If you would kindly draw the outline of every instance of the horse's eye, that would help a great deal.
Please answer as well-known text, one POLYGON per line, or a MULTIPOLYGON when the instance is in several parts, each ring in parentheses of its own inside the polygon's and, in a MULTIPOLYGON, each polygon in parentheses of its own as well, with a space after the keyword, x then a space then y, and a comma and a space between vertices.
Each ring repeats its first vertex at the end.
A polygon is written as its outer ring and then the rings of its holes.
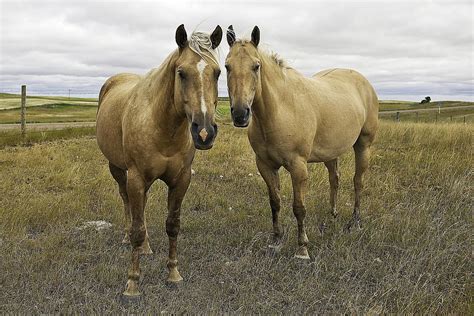
POLYGON ((260 66, 260 64, 255 64, 253 67, 253 71, 257 72, 259 70, 260 66))
POLYGON ((216 81, 218 79, 221 73, 221 70, 217 70, 215 73, 215 75, 216 81))
POLYGON ((228 73, 229 71, 230 73, 231 69, 230 65, 226 64, 225 67, 228 73))

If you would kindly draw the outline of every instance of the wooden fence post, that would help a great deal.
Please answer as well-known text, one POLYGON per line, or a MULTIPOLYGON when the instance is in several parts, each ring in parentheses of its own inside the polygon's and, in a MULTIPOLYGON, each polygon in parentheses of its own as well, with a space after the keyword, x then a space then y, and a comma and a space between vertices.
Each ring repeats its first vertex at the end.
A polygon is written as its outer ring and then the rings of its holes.
POLYGON ((26 113, 26 85, 22 85, 21 88, 21 134, 23 138, 25 137, 26 133, 26 121, 25 117, 26 113))
POLYGON ((397 111, 396 114, 396 121, 399 122, 400 122, 400 112, 397 111))

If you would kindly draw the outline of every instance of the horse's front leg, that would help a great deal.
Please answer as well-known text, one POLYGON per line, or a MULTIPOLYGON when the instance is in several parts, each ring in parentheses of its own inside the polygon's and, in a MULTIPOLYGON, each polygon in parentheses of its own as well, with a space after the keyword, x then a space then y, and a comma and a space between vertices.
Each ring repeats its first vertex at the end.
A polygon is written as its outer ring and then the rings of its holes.
POLYGON ((169 255, 167 265, 169 272, 167 280, 169 282, 179 282, 183 280, 177 268, 178 263, 177 256, 177 239, 180 228, 180 213, 182 201, 189 186, 191 177, 191 168, 190 167, 183 171, 176 181, 168 183, 169 190, 168 193, 168 216, 166 222, 166 231, 169 238, 169 255))
POLYGON ((139 288, 140 269, 139 266, 139 257, 142 250, 142 246, 146 239, 147 235, 144 217, 144 211, 146 200, 146 192, 149 186, 147 186, 141 174, 135 169, 133 168, 128 170, 127 185, 127 192, 132 220, 130 231, 130 241, 132 245, 132 256, 131 265, 128 271, 128 279, 125 292, 123 294, 126 296, 136 296, 140 295, 139 288))
POLYGON ((304 221, 306 214, 304 203, 304 199, 307 191, 308 173, 306 161, 302 159, 297 159, 287 166, 287 168, 291 175, 293 190, 294 199, 293 200, 293 211, 297 220, 298 228, 298 245, 299 247, 295 255, 296 258, 305 259, 310 259, 307 248, 308 240, 305 230, 304 221))
POLYGON ((262 177, 267 185, 270 202, 271 209, 272 213, 273 233, 273 244, 269 246, 277 250, 280 246, 282 236, 282 232, 281 227, 279 221, 279 214, 281 205, 280 190, 280 181, 278 172, 278 168, 275 168, 269 165, 268 163, 257 157, 256 162, 259 171, 262 177))

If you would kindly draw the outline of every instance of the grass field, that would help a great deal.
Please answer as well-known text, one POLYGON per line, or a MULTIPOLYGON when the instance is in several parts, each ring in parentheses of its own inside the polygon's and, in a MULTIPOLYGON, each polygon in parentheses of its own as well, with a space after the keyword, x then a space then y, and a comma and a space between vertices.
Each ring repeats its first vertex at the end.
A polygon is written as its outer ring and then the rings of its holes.
MULTIPOLYGON (((27 123, 71 122, 91 121, 95 121, 95 117, 97 112, 97 99, 89 98, 48 97, 40 96, 27 96, 27 102, 26 119, 27 123)), ((21 103, 19 95, 5 94, 0 94, 0 123, 20 123, 20 105, 21 103)))
MULTIPOLYGON (((97 109, 97 99, 91 98, 46 97, 42 96, 28 96, 27 103, 26 119, 27 123, 75 122, 95 121, 97 109)), ((474 122, 474 108, 468 108, 448 109, 452 107, 474 106, 474 102, 449 101, 433 102, 426 104, 418 104, 406 101, 380 101, 380 112, 386 111, 426 109, 437 109, 440 102, 442 105, 442 111, 437 120, 446 122, 452 120, 458 122, 463 121, 466 116, 466 122, 474 122)), ((20 95, 0 93, 0 124, 20 123, 20 95)), ((402 113, 401 120, 405 121, 436 122, 436 114, 434 110, 433 112, 420 112, 418 119, 415 113, 402 113)), ((219 98, 218 107, 218 112, 223 117, 228 117, 230 112, 229 103, 228 98, 219 98)), ((395 120, 395 114, 385 114, 381 113, 381 119, 395 120)))
POLYGON ((19 130, 0 131, 0 150, 8 146, 32 146, 35 144, 56 140, 65 139, 75 138, 83 136, 95 136, 95 128, 91 127, 82 127, 80 128, 69 128, 54 130, 46 130, 42 131, 36 130, 28 130, 24 138, 23 138, 19 130))
POLYGON ((379 102, 381 111, 407 110, 426 109, 438 109, 439 105, 443 108, 455 107, 464 106, 474 105, 474 102, 456 101, 435 101, 428 103, 421 104, 417 102, 404 101, 390 100, 381 100, 379 102))
MULTIPOLYGON (((399 120, 402 122, 437 123, 435 122, 452 123, 450 122, 459 123, 474 123, 474 108, 470 107, 462 108, 453 108, 447 107, 442 109, 439 114, 437 109, 430 111, 400 111, 399 120)), ((397 113, 389 113, 379 112, 379 118, 384 120, 397 121, 397 113)))
POLYGON ((130 250, 119 242, 123 236, 121 199, 93 136, 51 141, 26 147, 7 147, 0 150, 0 285, 0 313, 143 313, 163 314, 232 312, 241 314, 336 313, 439 313, 472 314, 474 309, 473 264, 472 260, 474 191, 473 156, 474 125, 470 124, 423 124, 382 122, 373 152, 364 192, 362 230, 344 234, 343 228, 351 213, 352 195, 353 155, 345 154, 341 160, 340 216, 334 221, 329 214, 327 174, 323 165, 311 165, 307 201, 307 231, 310 241, 310 262, 300 262, 292 257, 296 248, 296 223, 291 210, 291 188, 288 174, 282 170, 282 223, 285 229, 285 244, 279 255, 271 254, 267 247, 271 238, 271 218, 265 184, 258 174, 245 131, 221 123, 215 147, 209 151, 197 153, 193 168, 196 172, 183 205, 178 246, 181 273, 186 281, 176 288, 166 287, 167 236, 164 230, 166 191, 162 183, 156 182, 150 190, 146 212, 153 255, 141 259, 143 278, 141 282, 142 300, 134 305, 123 304, 117 298, 124 289, 130 250), (104 220, 113 224, 109 230, 79 229, 85 221, 104 220), (321 235, 317 227, 325 221, 329 228, 321 235))

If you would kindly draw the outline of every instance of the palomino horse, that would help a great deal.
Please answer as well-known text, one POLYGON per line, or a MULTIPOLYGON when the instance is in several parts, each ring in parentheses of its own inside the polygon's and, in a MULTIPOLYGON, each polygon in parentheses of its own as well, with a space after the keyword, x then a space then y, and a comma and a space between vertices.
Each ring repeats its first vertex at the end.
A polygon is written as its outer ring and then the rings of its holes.
POLYGON ((294 195, 293 210, 298 226, 298 241, 299 247, 295 257, 309 259, 307 248, 308 239, 305 230, 304 221, 306 212, 304 202, 308 178, 307 162, 324 162, 329 172, 330 192, 330 201, 333 215, 337 216, 336 203, 338 184, 338 157, 353 147, 355 154, 355 174, 354 178, 355 202, 351 224, 360 224, 360 195, 362 187, 362 176, 368 167, 369 149, 374 139, 378 125, 378 101, 375 91, 367 80, 356 71, 345 69, 334 69, 321 71, 309 79, 287 66, 275 54, 269 55, 258 48, 260 32, 257 26, 253 29, 250 40, 236 40, 232 26, 228 26, 227 37, 230 50, 226 59, 227 79, 232 118, 235 126, 244 127, 249 125, 248 134, 250 143, 256 155, 257 166, 268 188, 272 212, 274 241, 277 247, 282 234, 279 222, 280 200, 280 184, 278 170, 282 166, 290 172, 294 195), (253 119, 249 122, 251 114, 253 119))
POLYGON ((109 161, 110 172, 117 182, 124 205, 126 222, 126 242, 129 237, 132 245, 132 260, 128 275, 128 280, 124 296, 136 296, 140 294, 138 290, 139 274, 139 253, 151 253, 149 245, 144 213, 147 191, 156 179, 160 179, 168 185, 168 216, 166 222, 166 231, 169 238, 169 256, 167 264, 169 271, 168 282, 178 282, 182 280, 177 268, 177 238, 180 226, 180 206, 190 183, 191 173, 191 165, 196 149, 206 150, 212 147, 217 131, 214 116, 217 99, 217 83, 220 72, 216 50, 222 38, 222 29, 218 25, 211 35, 195 31, 188 42, 184 26, 180 25, 176 31, 176 41, 179 48, 170 54, 160 67, 151 71, 143 77, 133 74, 120 74, 110 77, 101 88, 99 99, 99 109, 97 115, 97 141, 102 152, 109 161))

